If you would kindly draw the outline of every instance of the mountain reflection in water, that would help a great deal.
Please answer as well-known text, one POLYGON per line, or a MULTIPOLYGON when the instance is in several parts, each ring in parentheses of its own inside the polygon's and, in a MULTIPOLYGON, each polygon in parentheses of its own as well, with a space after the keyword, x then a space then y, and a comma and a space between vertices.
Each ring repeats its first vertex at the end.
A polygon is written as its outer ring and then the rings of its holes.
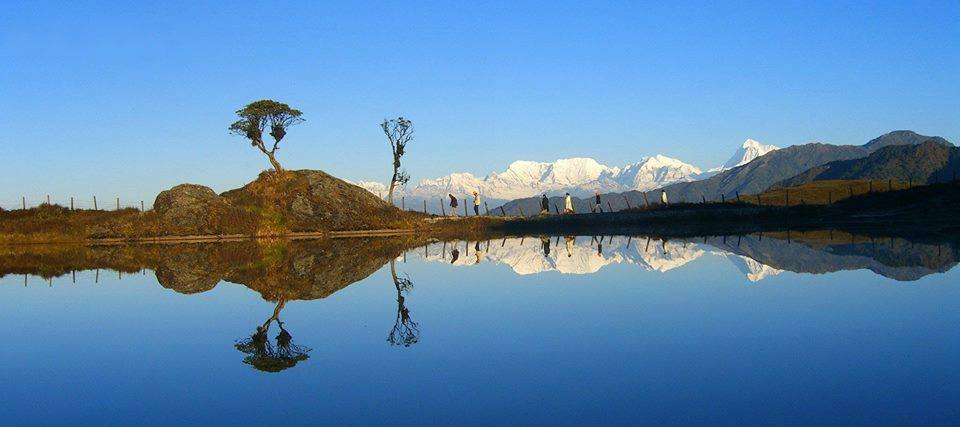
MULTIPOLYGON (((707 255, 726 257, 752 281, 758 281, 785 271, 820 274, 848 270, 866 269, 886 277, 901 281, 916 280, 930 274, 946 272, 958 263, 958 242, 945 240, 916 242, 900 238, 859 236, 833 231, 808 231, 686 238, 669 238, 650 236, 532 236, 463 241, 426 241, 415 238, 379 238, 363 239, 243 241, 199 244, 124 245, 112 246, 25 246, 0 248, 0 278, 12 274, 34 275, 49 279, 84 270, 105 269, 123 273, 138 273, 145 269, 153 270, 160 285, 184 294, 201 293, 214 288, 221 281, 241 284, 260 293, 268 301, 310 300, 324 298, 380 269, 391 261, 409 255, 417 255, 426 260, 466 266, 487 262, 508 265, 515 273, 523 275, 555 271, 566 274, 591 274, 613 264, 633 265, 647 271, 669 272, 707 255)), ((413 283, 391 263, 391 271, 400 304, 413 283)))
POLYGON ((814 231, 672 239, 643 236, 536 236, 501 238, 485 240, 428 242, 417 238, 246 241, 209 244, 179 244, 115 246, 55 246, 5 247, 0 254, 0 275, 35 275, 50 279, 86 270, 110 269, 120 274, 154 270, 158 284, 182 294, 205 293, 224 281, 240 284, 259 293, 263 299, 274 303, 274 309, 262 324, 254 325, 251 334, 236 341, 234 347, 245 355, 242 361, 261 371, 281 371, 308 359, 311 349, 294 343, 293 334, 282 320, 281 313, 288 301, 323 299, 388 265, 397 304, 394 326, 385 333, 388 345, 406 348, 420 341, 420 325, 414 320, 406 300, 415 283, 396 261, 412 256, 465 268, 482 263, 503 264, 520 276, 554 271, 565 274, 591 274, 613 264, 631 265, 646 271, 670 272, 705 256, 723 257, 733 263, 751 283, 786 272, 822 274, 845 270, 865 269, 897 281, 909 281, 950 270, 958 261, 956 242, 923 243, 897 238, 872 238, 831 231, 814 231), (271 327, 276 324, 276 332, 271 342, 271 327))
POLYGON ((47 424, 174 424, 189 420, 198 424, 347 423, 491 424, 506 423, 561 424, 575 419, 615 425, 648 418, 654 423, 873 424, 956 424, 960 379, 955 368, 960 349, 955 330, 960 318, 960 288, 956 288, 957 239, 872 237, 827 231, 793 231, 735 236, 538 236, 441 241, 418 237, 98 246, 33 245, 0 247, 0 290, 9 355, 0 370, 9 391, 0 408, 11 419, 47 424), (53 389, 82 399, 49 398, 53 389))
POLYGON ((819 274, 839 271, 867 269, 883 276, 900 281, 913 281, 930 274, 946 272, 958 263, 956 242, 932 243, 917 243, 898 238, 874 238, 829 231, 812 232, 783 232, 737 236, 717 236, 675 239, 641 236, 549 236, 499 239, 480 242, 442 242, 428 245, 417 252, 428 261, 444 261, 459 266, 474 265, 482 261, 508 265, 516 274, 525 275, 555 271, 564 274, 592 274, 609 265, 622 264, 633 265, 647 271, 666 272, 680 268, 706 255, 723 257, 729 260, 753 283, 786 271, 819 274))

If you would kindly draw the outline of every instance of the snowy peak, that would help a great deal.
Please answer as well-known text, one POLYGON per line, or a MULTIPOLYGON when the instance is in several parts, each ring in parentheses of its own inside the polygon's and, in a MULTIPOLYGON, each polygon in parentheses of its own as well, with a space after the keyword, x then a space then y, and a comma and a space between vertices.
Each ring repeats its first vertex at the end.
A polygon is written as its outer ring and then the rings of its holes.
POLYGON ((768 153, 779 149, 780 148, 772 145, 766 145, 752 139, 747 139, 728 161, 719 169, 724 170, 731 169, 746 164, 755 159, 768 153))
POLYGON ((548 166, 546 173, 541 181, 547 183, 564 186, 575 186, 595 180, 604 172, 609 172, 611 168, 601 164, 593 159, 587 158, 571 158, 569 159, 559 159, 548 166))
MULTIPOLYGON (((483 197, 492 201, 506 201, 537 196, 541 194, 556 195, 568 192, 577 197, 589 197, 596 191, 603 193, 633 191, 649 191, 679 182, 688 182, 707 178, 717 173, 748 163, 754 159, 779 148, 771 145, 765 145, 753 139, 747 139, 723 166, 704 172, 699 168, 677 159, 662 155, 646 157, 635 163, 620 167, 604 165, 593 159, 580 157, 561 159, 551 162, 521 160, 510 163, 506 170, 481 177, 468 173, 453 173, 439 178, 422 180, 416 185, 401 190, 401 194, 409 197, 431 200, 451 194, 462 196, 478 191, 483 197)), ((361 183, 363 187, 374 193, 384 192, 385 186, 374 183, 361 183)))
POLYGON ((653 189, 675 182, 692 180, 701 172, 698 168, 666 156, 645 157, 641 162, 623 167, 610 167, 590 158, 576 158, 560 159, 553 162, 517 161, 511 163, 505 171, 480 178, 468 173, 455 173, 440 178, 422 180, 416 187, 404 192, 409 196, 427 198, 433 198, 450 193, 457 195, 469 194, 476 190, 489 199, 508 200, 535 196, 544 193, 554 194, 568 192, 580 196, 591 195, 593 191, 610 192, 653 189))
POLYGON ((644 158, 640 162, 624 167, 620 173, 611 177, 618 185, 626 190, 646 191, 661 187, 670 183, 689 181, 695 180, 697 176, 702 173, 700 169, 676 159, 661 155, 644 158))
POLYGON ((387 191, 387 186, 382 183, 373 181, 361 181, 355 182, 348 180, 345 181, 349 183, 360 187, 374 194, 384 195, 387 191))

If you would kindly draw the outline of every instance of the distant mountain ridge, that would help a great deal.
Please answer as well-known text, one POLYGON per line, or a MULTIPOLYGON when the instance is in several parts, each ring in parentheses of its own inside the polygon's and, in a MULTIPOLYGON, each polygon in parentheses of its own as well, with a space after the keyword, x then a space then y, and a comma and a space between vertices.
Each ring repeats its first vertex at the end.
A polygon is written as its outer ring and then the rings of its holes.
POLYGON ((808 170, 798 175, 774 185, 774 187, 790 187, 821 180, 880 179, 892 179, 920 184, 945 181, 953 178, 960 163, 960 149, 954 147, 941 138, 931 138, 917 145, 886 145, 863 158, 831 162, 808 170))
POLYGON ((805 172, 812 168, 836 161, 849 160, 866 157, 878 149, 891 146, 920 144, 931 139, 949 144, 945 139, 938 137, 924 136, 911 131, 894 131, 880 136, 863 145, 836 145, 816 143, 793 146, 767 153, 744 165, 720 173, 707 179, 694 182, 669 185, 662 188, 668 193, 670 200, 692 202, 736 197, 736 193, 747 194, 761 192, 780 182, 805 172))
POLYGON ((788 147, 760 157, 747 164, 722 172, 710 178, 698 182, 668 185, 663 188, 668 194, 670 200, 677 202, 695 202, 703 199, 714 200, 724 197, 735 197, 737 193, 747 194, 761 192, 777 182, 805 171, 809 169, 832 161, 858 158, 866 156, 869 152, 861 146, 840 146, 818 143, 813 143, 788 147))
MULTIPOLYGON (((911 131, 894 131, 873 139, 864 145, 838 145, 815 143, 792 146, 768 152, 742 165, 721 172, 702 180, 674 183, 661 188, 666 191, 671 202, 699 202, 705 199, 710 201, 735 198, 737 194, 750 194, 762 192, 774 185, 817 167, 831 162, 864 158, 881 148, 902 145, 915 145, 931 140, 951 144, 941 137, 924 136, 911 131)), ((654 204, 659 202, 659 191, 629 191, 608 193, 601 196, 603 209, 620 210, 629 207, 642 206, 648 202, 654 204)), ((527 214, 538 212, 539 201, 535 198, 516 199, 503 205, 506 214, 519 214, 521 210, 527 214)), ((592 203, 585 199, 574 199, 575 211, 582 212, 591 210, 592 203)), ((562 203, 559 198, 551 198, 551 204, 556 205, 562 203)))
POLYGON ((929 136, 921 135, 909 130, 900 130, 887 133, 864 144, 864 147, 871 151, 875 151, 888 146, 897 145, 917 145, 931 140, 943 144, 952 145, 948 140, 938 136, 929 136))

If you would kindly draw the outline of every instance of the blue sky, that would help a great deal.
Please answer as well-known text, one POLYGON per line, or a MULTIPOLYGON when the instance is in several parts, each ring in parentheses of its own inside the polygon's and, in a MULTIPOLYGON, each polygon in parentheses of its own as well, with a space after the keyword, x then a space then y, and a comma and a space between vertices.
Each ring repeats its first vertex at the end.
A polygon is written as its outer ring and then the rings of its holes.
POLYGON ((0 7, 0 125, 4 130, 0 174, 0 205, 50 194, 56 198, 97 194, 102 199, 151 200, 158 191, 181 182, 203 183, 221 191, 241 185, 270 165, 262 155, 226 131, 236 109, 255 99, 274 98, 304 111, 307 122, 291 130, 277 156, 287 168, 319 168, 345 178, 387 180, 390 151, 377 125, 382 118, 403 115, 414 120, 418 132, 404 163, 416 180, 462 170, 484 175, 517 159, 544 160, 583 155, 612 165, 633 162, 645 155, 666 154, 705 168, 721 164, 746 137, 782 146, 813 141, 859 144, 890 130, 910 129, 960 142, 960 2, 713 2, 652 5, 645 2, 552 2, 370 2, 238 3, 228 6, 211 2, 4 2, 0 7))

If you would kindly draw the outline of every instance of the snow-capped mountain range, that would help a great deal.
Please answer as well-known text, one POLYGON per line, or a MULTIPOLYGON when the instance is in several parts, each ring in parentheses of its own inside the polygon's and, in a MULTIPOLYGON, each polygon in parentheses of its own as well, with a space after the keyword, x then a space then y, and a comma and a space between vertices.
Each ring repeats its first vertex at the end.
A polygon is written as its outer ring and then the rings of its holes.
MULTIPOLYGON (((722 171, 748 163, 754 159, 778 148, 774 146, 762 144, 752 139, 747 139, 728 161, 721 166, 706 171, 677 159, 661 155, 646 157, 635 163, 622 166, 608 166, 589 158, 560 159, 553 162, 515 161, 504 171, 481 177, 468 173, 454 173, 438 178, 421 180, 417 185, 404 189, 399 194, 412 199, 434 200, 449 193, 460 196, 479 191, 487 200, 504 201, 535 196, 541 194, 555 195, 568 192, 577 197, 591 196, 596 190, 602 193, 636 190, 648 191, 674 183, 704 179, 722 171)), ((385 195, 387 186, 377 182, 361 181, 356 184, 376 194, 385 195)))

